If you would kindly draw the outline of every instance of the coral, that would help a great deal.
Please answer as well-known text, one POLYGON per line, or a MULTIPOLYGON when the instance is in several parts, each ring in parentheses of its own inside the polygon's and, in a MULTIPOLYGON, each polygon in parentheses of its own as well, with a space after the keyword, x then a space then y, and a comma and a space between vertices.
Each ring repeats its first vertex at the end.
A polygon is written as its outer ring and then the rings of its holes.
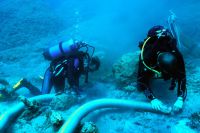
POLYGON ((51 124, 49 125, 53 125, 54 128, 57 129, 62 126, 62 125, 64 121, 64 120, 61 114, 60 113, 53 110, 52 110, 48 112, 47 111, 46 118, 47 116, 47 121, 46 122, 50 124, 47 124, 47 125, 51 124))
POLYGON ((92 122, 86 122, 82 124, 82 127, 80 133, 98 133, 98 129, 96 125, 92 122))
POLYGON ((26 98, 22 96, 19 97, 19 98, 25 105, 26 106, 27 106, 29 110, 31 110, 35 112, 36 111, 40 108, 40 106, 38 102, 34 100, 35 101, 31 101, 26 98))
POLYGON ((25 104, 26 108, 27 107, 20 117, 19 120, 22 121, 24 120, 29 121, 38 116, 41 114, 42 114, 42 113, 44 109, 38 102, 34 100, 35 101, 30 101, 26 98, 21 96, 21 97, 18 98, 25 104))
POLYGON ((114 76, 114 77, 116 81, 119 85, 125 86, 131 83, 136 81, 137 73, 137 68, 139 52, 134 52, 136 53, 128 53, 122 56, 113 66, 113 71, 112 69, 114 76))
POLYGON ((6 88, 6 86, 0 83, 0 91, 7 89, 6 88))
POLYGON ((60 113, 53 111, 52 110, 50 117, 50 121, 52 124, 58 126, 56 125, 61 125, 62 122, 63 124, 63 118, 60 113))
POLYGON ((38 118, 43 120, 43 124, 38 125, 37 129, 39 133, 40 132, 56 132, 62 125, 64 121, 63 116, 61 115, 62 114, 54 110, 51 110, 50 106, 48 109, 46 109, 44 114, 46 115, 43 117, 38 117, 38 118), (50 130, 52 131, 47 131, 50 130))
POLYGON ((51 101, 50 105, 52 109, 57 110, 65 110, 69 108, 74 104, 76 103, 77 99, 78 98, 74 95, 71 95, 63 93, 63 94, 58 95, 51 101))
POLYGON ((186 123, 192 128, 195 129, 200 130, 200 112, 196 112, 198 113, 193 113, 190 118, 190 122, 186 123))
POLYGON ((123 87, 123 90, 130 92, 136 91, 138 89, 136 87, 132 85, 128 85, 128 86, 123 87))

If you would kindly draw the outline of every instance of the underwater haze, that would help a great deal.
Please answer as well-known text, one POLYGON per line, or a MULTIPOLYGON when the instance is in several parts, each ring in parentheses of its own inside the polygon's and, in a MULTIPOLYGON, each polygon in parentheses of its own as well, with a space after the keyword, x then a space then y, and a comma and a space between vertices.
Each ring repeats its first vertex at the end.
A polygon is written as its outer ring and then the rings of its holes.
MULTIPOLYGON (((200 0, 0 0, 0 103, 0 132, 17 133, 25 133, 29 132, 36 133, 44 133, 57 132, 68 119, 71 114, 82 105, 88 102, 96 99, 105 98, 124 99, 128 101, 135 100, 143 103, 149 103, 142 92, 137 91, 135 84, 137 76, 138 51, 140 51, 138 46, 140 41, 144 41, 150 28, 156 25, 162 25, 169 29, 168 18, 173 12, 176 17, 175 21, 177 28, 181 44, 180 50, 184 57, 186 69, 188 94, 183 111, 177 115, 169 115, 141 110, 112 108, 100 109, 90 113, 83 118, 75 132, 76 133, 136 133, 141 132, 166 133, 170 132, 175 133, 179 133, 186 132, 191 133, 200 132, 200 87, 200 68, 199 64, 200 52, 200 0), (28 86, 23 86, 8 98, 2 92, 7 89, 10 93, 15 86, 22 78, 26 79, 32 84, 41 90, 42 87, 44 74, 50 63, 43 56, 44 50, 58 44, 62 41, 66 41, 72 39, 82 41, 87 43, 95 47, 95 55, 99 56, 101 63, 99 71, 89 74, 89 84, 82 83, 85 78, 81 77, 80 85, 83 90, 83 94, 79 97, 75 97, 68 94, 59 94, 53 97, 53 100, 41 105, 35 110, 28 106, 18 114, 13 116, 6 131, 1 130, 4 116, 10 109, 17 108, 16 104, 23 103, 19 99, 13 96, 23 96, 29 98, 34 96, 30 91, 25 88, 28 86), (59 123, 61 118, 63 124, 59 123), (92 127, 93 131, 89 131, 92 127), (120 76, 116 77, 117 73, 120 76)), ((50 94, 55 94, 54 88, 50 94)), ((164 88, 164 82, 160 85, 164 88)))
MULTIPOLYGON (((185 1, 158 1, 160 0, 149 1, 145 0, 135 1, 125 0, 127 1, 117 0, 83 0, 85 1, 77 0, 70 1, 68 0, 60 0, 56 1, 52 0, 36 0, 33 2, 26 0, 2 0, 0 4, 1 8, 1 42, 1 50, 15 47, 21 45, 30 44, 30 43, 34 44, 40 40, 49 36, 57 36, 56 38, 63 39, 67 39, 71 37, 91 42, 106 49, 112 48, 116 53, 122 53, 134 48, 136 50, 139 41, 143 39, 150 27, 154 25, 167 25, 166 21, 170 10, 174 11, 177 16, 177 23, 181 25, 181 30, 185 31, 191 38, 191 34, 197 34, 196 31, 197 22, 199 15, 197 11, 199 2, 197 1, 183 2, 185 1)), ((197 41, 197 35, 192 37, 197 41)), ((51 37, 48 38, 52 38, 51 42, 56 39, 51 37)))

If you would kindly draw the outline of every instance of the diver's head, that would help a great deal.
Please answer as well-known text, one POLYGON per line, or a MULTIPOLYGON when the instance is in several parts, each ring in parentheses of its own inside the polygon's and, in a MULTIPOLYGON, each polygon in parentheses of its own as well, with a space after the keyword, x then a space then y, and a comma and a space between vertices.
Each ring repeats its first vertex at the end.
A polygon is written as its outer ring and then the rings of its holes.
POLYGON ((175 73, 177 70, 177 64, 178 66, 177 62, 177 58, 172 53, 168 52, 161 52, 163 53, 159 53, 157 60, 158 65, 162 73, 162 74, 166 74, 171 75, 175 74, 175 73))
POLYGON ((168 29, 167 29, 163 26, 158 25, 153 27, 148 31, 148 37, 157 37, 159 39, 161 37, 171 36, 171 34, 168 29))
POLYGON ((99 57, 95 56, 91 58, 90 62, 88 67, 90 72, 93 72, 98 70, 100 66, 100 61, 99 57))

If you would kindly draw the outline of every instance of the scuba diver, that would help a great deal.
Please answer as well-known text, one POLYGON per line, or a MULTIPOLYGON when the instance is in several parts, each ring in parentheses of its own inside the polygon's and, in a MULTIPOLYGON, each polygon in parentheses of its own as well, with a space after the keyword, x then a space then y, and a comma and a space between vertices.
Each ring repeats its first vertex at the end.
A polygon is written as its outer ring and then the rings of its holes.
MULTIPOLYGON (((182 54, 180 52, 177 47, 177 43, 176 38, 174 38, 170 31, 162 26, 153 26, 148 32, 147 38, 142 42, 139 43, 139 48, 140 46, 141 52, 139 58, 139 64, 137 80, 138 89, 143 91, 146 96, 151 102, 152 107, 157 110, 161 110, 164 105, 159 99, 155 97, 152 90, 150 86, 150 80, 154 78, 160 78, 166 80, 170 80, 171 78, 171 85, 169 89, 173 91, 176 86, 176 81, 178 84, 177 99, 172 108, 174 112, 178 112, 182 110, 184 101, 186 97, 186 77, 185 66, 182 54)), ((160 88, 160 91, 162 91, 162 88, 160 88)))
POLYGON ((98 57, 97 56, 93 56, 95 49, 94 47, 82 42, 75 41, 71 39, 72 40, 61 42, 58 45, 51 47, 44 51, 43 55, 44 55, 45 59, 51 61, 50 65, 47 69, 45 73, 42 88, 41 93, 44 94, 50 93, 51 90, 54 85, 55 91, 56 93, 60 92, 64 92, 65 88, 65 79, 69 80, 68 81, 70 91, 75 94, 80 94, 81 89, 79 87, 79 79, 81 75, 85 75, 85 83, 89 82, 88 81, 88 74, 89 72, 93 72, 98 70, 100 66, 100 61, 98 57), (92 48, 92 53, 90 56, 89 52, 92 48))
POLYGON ((70 86, 70 89, 73 93, 78 94, 80 93, 79 83, 79 79, 81 75, 85 75, 85 81, 87 84, 88 80, 88 74, 89 72, 93 72, 99 69, 100 65, 100 61, 98 57, 96 56, 92 57, 94 53, 95 49, 95 48, 83 42, 75 42, 72 40, 71 40, 64 42, 60 42, 59 45, 53 46, 46 50, 43 54, 45 58, 46 59, 51 61, 50 65, 47 69, 44 76, 43 81, 42 90, 41 90, 35 86, 30 82, 27 79, 23 78, 19 81, 13 86, 10 86, 8 82, 4 80, 0 79, 0 100, 14 100, 18 98, 19 94, 16 93, 16 91, 23 87, 27 88, 33 96, 34 95, 38 95, 50 93, 52 87, 54 86, 56 93, 60 92, 64 92, 65 86, 65 78, 67 78, 70 86), (92 53, 90 56, 89 53, 89 48, 92 48, 92 53))

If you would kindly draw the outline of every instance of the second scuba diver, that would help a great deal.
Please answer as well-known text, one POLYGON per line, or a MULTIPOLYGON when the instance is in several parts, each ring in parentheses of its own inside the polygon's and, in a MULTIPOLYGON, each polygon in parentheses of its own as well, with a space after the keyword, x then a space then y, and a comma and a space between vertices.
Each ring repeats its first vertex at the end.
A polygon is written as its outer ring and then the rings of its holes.
POLYGON ((72 40, 70 40, 65 42, 61 42, 57 45, 53 46, 46 50, 43 54, 45 58, 46 59, 51 61, 50 65, 47 69, 44 76, 42 88, 41 90, 35 86, 25 78, 22 79, 18 82, 12 87, 8 87, 8 85, 6 84, 7 87, 1 87, 0 92, 0 99, 15 99, 19 96, 14 92, 17 90, 23 87, 27 88, 31 93, 33 95, 47 94, 51 92, 52 87, 54 87, 56 93, 65 91, 65 79, 68 79, 69 87, 70 91, 75 94, 79 94, 81 90, 79 87, 79 79, 81 75, 85 75, 85 81, 87 84, 88 80, 88 74, 89 72, 93 72, 99 69, 100 65, 100 61, 98 57, 96 56, 92 57, 94 53, 95 49, 94 47, 87 44, 83 42, 75 42, 72 40), (92 50, 92 54, 90 56, 89 52, 89 48, 93 49, 92 50), (12 89, 7 89, 7 88, 11 88, 12 89))
MULTIPOLYGON (((139 46, 141 50, 139 61, 138 78, 137 76, 139 90, 143 90, 146 96, 151 102, 153 108, 157 110, 162 110, 163 105, 164 105, 160 100, 155 97, 152 91, 150 84, 150 80, 155 77, 159 77, 165 79, 163 80, 167 80, 171 79, 171 87, 168 89, 172 90, 175 88, 176 84, 177 81, 178 83, 177 99, 174 104, 173 109, 174 112, 179 112, 183 108, 183 104, 186 97, 186 77, 185 66, 184 61, 182 55, 178 49, 177 48, 177 41, 172 35, 170 31, 162 26, 155 26, 149 30, 147 37, 144 41, 145 42, 141 42, 139 46)), ((160 91, 162 91, 162 88, 160 88, 160 91)))
POLYGON ((79 83, 79 79, 81 75, 85 75, 85 81, 87 84, 88 80, 88 74, 89 72, 93 72, 98 70, 100 66, 100 61, 98 57, 96 56, 92 57, 94 53, 95 49, 94 47, 87 44, 83 42, 78 42, 71 40, 67 41, 61 42, 58 45, 51 47, 45 51, 44 52, 43 54, 45 58, 46 59, 51 61, 50 65, 47 69, 45 73, 42 88, 41 93, 44 94, 50 93, 51 90, 54 85, 55 91, 56 93, 60 92, 64 92, 65 88, 65 79, 67 79, 69 84, 69 88, 73 93, 78 94, 80 93, 79 83), (92 49, 92 53, 90 56, 89 51, 90 47, 92 49))

